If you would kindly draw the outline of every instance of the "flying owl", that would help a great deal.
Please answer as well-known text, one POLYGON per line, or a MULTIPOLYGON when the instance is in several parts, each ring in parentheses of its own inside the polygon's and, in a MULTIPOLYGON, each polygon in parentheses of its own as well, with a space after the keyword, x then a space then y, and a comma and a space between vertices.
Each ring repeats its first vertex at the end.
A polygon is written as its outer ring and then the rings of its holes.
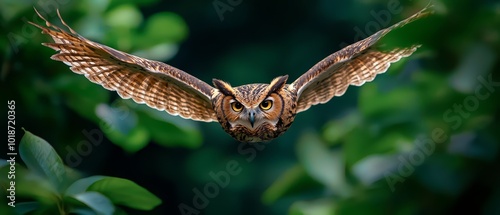
POLYGON ((212 86, 185 72, 164 63, 138 57, 89 40, 77 33, 66 24, 57 10, 59 18, 68 31, 51 24, 35 9, 36 13, 45 21, 46 27, 31 22, 29 23, 41 29, 43 33, 51 36, 55 43, 42 43, 46 46, 58 51, 51 59, 64 62, 75 73, 84 75, 87 79, 109 90, 115 91, 124 99, 132 98, 136 103, 145 103, 150 107, 189 119, 206 122, 217 121, 227 133, 237 140, 243 142, 261 142, 271 140, 281 135, 291 126, 297 113, 305 111, 313 105, 326 103, 334 97, 343 95, 349 85, 359 86, 374 79, 377 74, 384 73, 391 64, 411 55, 420 45, 381 51, 374 46, 378 41, 392 30, 418 19, 428 13, 425 9, 394 25, 379 31, 367 38, 346 47, 328 56, 319 62, 291 83, 287 85, 288 75, 280 76, 274 79, 268 84, 250 84, 234 87, 222 80, 214 79, 212 86))

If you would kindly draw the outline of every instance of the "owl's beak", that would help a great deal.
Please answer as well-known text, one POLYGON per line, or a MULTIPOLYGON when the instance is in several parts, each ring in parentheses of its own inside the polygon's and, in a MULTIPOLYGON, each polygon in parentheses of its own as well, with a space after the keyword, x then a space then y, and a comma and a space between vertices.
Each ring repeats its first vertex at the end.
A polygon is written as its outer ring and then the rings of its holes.
POLYGON ((255 110, 254 112, 253 110, 249 112, 249 120, 252 127, 252 128, 254 127, 255 119, 255 110))

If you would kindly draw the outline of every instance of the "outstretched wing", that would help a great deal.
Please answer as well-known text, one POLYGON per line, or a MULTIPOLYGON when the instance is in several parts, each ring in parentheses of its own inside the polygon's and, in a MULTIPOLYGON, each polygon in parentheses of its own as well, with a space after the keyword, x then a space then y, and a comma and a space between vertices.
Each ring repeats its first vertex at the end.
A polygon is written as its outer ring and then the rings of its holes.
POLYGON ((297 91, 298 100, 297 113, 307 110, 310 106, 327 102, 335 96, 342 96, 350 85, 360 86, 367 82, 372 81, 377 74, 384 73, 389 67, 391 63, 399 61, 403 57, 410 56, 420 45, 416 45, 405 48, 396 48, 386 51, 379 51, 372 47, 377 42, 384 36, 392 30, 398 28, 418 19, 423 16, 429 13, 426 8, 406 19, 388 28, 381 30, 365 39, 350 45, 341 50, 330 55, 315 65, 291 84, 288 89, 297 91))
POLYGON ((62 19, 58 11, 61 22, 68 28, 69 32, 51 24, 35 10, 46 23, 47 28, 31 22, 29 23, 41 29, 42 33, 50 35, 55 43, 42 43, 46 46, 60 52, 51 57, 51 59, 61 61, 68 65, 73 72, 84 75, 89 80, 100 85, 109 90, 116 91, 124 99, 132 98, 136 103, 144 103, 153 108, 166 111, 170 114, 199 121, 218 121, 210 100, 214 88, 202 81, 178 69, 161 62, 149 60, 125 53, 87 39, 72 30, 62 19))

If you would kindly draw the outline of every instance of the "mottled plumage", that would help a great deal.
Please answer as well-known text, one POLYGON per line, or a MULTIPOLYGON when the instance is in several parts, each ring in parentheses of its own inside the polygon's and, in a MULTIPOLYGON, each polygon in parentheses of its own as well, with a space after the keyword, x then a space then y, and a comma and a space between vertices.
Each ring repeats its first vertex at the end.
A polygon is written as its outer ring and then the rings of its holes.
POLYGON ((186 118, 204 122, 218 121, 224 130, 237 140, 244 142, 258 142, 272 140, 285 132, 293 122, 296 114, 306 110, 313 105, 327 102, 335 96, 342 96, 350 85, 359 86, 374 79, 376 75, 385 72, 392 63, 410 55, 420 46, 418 45, 383 51, 373 47, 379 40, 393 29, 398 28, 419 18, 428 13, 424 10, 388 28, 382 30, 327 57, 315 65, 291 84, 286 84, 288 75, 277 77, 268 84, 251 84, 235 87, 217 79, 213 80, 213 87, 183 71, 161 62, 149 60, 125 53, 89 40, 78 34, 67 25, 58 14, 62 24, 68 28, 68 32, 50 23, 37 13, 46 23, 47 27, 31 23, 53 38, 54 43, 42 43, 59 52, 50 59, 61 61, 68 65, 73 72, 83 75, 92 82, 102 85, 106 89, 116 91, 124 99, 132 98, 136 103, 144 103, 153 108, 186 118))

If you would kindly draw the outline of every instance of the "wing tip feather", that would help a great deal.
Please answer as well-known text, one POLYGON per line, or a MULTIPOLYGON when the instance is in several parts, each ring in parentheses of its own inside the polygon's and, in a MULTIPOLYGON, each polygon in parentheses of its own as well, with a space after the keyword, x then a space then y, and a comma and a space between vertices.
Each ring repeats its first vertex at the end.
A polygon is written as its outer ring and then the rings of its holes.
MULTIPOLYGON (((85 65, 80 62, 73 62, 73 57, 67 58, 60 55, 61 53, 70 54, 78 54, 77 52, 85 54, 85 50, 74 50, 71 45, 77 43, 86 43, 92 46, 97 46, 119 60, 129 60, 128 58, 123 59, 129 55, 100 44, 95 43, 82 37, 67 24, 63 19, 58 8, 57 10, 57 14, 61 22, 67 29, 67 31, 51 23, 34 7, 36 14, 45 22, 45 26, 32 22, 28 21, 28 23, 42 30, 42 33, 50 35, 54 41, 54 43, 43 43, 41 44, 60 52, 51 56, 51 59, 63 62, 68 65, 73 72, 79 74, 83 74, 86 78, 92 82, 102 86, 105 89, 112 91, 116 91, 119 96, 124 99, 130 99, 139 104, 145 104, 150 107, 161 111, 165 111, 170 114, 176 116, 186 119, 190 119, 198 121, 210 122, 217 121, 217 118, 214 112, 210 112, 211 108, 204 106, 206 109, 194 111, 195 110, 187 110, 183 111, 180 107, 177 111, 164 105, 159 104, 140 97, 134 96, 134 92, 121 91, 119 86, 113 85, 98 78, 88 77, 95 72, 93 72, 81 67, 85 65)), ((203 86, 204 91, 200 93, 207 97, 211 97, 205 92, 211 92, 212 88, 203 86)), ((182 83, 194 88, 197 86, 192 86, 188 84, 182 83)), ((174 79, 181 82, 184 80, 174 79)), ((211 98, 207 98, 207 103, 211 98)), ((144 67, 140 65, 135 65, 138 66, 144 67)), ((132 62, 136 64, 138 62, 132 62)))

